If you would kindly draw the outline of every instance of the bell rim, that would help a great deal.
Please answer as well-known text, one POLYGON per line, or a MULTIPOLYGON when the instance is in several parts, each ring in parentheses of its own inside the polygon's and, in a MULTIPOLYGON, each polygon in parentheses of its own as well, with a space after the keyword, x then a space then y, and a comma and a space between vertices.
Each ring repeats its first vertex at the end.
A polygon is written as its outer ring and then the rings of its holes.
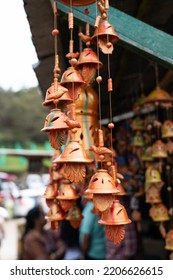
POLYGON ((112 221, 111 223, 111 221, 105 222, 101 219, 97 222, 100 224, 109 225, 123 225, 132 223, 132 220, 128 218, 127 221, 121 222, 123 221, 119 222, 116 222, 116 223, 112 221))

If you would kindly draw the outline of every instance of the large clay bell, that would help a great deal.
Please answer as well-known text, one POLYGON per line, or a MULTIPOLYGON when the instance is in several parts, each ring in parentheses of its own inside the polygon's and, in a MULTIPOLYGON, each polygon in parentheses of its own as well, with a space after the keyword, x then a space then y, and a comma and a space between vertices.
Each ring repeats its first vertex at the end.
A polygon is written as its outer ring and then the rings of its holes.
POLYGON ((168 210, 166 206, 162 203, 160 203, 156 204, 152 205, 152 206, 149 211, 149 215, 155 223, 156 222, 161 222, 168 221, 170 219, 168 214, 168 210))
POLYGON ((76 141, 70 141, 62 153, 54 162, 61 163, 65 164, 64 165, 64 174, 63 172, 64 177, 72 182, 77 183, 83 181, 86 175, 86 164, 92 163, 93 161, 93 159, 89 157, 80 143, 76 141))
POLYGON ((168 250, 173 251, 173 229, 170 229, 166 235, 166 239, 165 240, 166 244, 165 249, 168 250))
POLYGON ((73 205, 71 209, 70 209, 66 218, 67 221, 68 219, 73 228, 79 228, 80 225, 83 218, 82 213, 80 209, 77 205, 73 205))
POLYGON ((165 120, 167 121, 163 121, 165 122, 163 123, 161 128, 162 138, 169 138, 173 137, 173 121, 169 120, 165 120))
POLYGON ((81 0, 83 1, 79 0, 71 0, 73 1, 69 0, 59 0, 66 5, 79 6, 86 6, 96 2, 96 0, 81 0))
POLYGON ((64 87, 58 83, 58 86, 56 90, 55 91, 54 83, 52 83, 51 87, 48 88, 46 92, 45 101, 41 104, 45 106, 49 106, 54 107, 57 102, 59 107, 64 106, 73 102, 73 100, 68 93, 68 89, 64 87))
POLYGON ((102 211, 101 217, 99 221, 100 224, 109 225, 123 225, 131 223, 131 221, 128 217, 125 207, 121 204, 120 204, 119 200, 114 200, 112 206, 107 210, 103 212, 102 211))
POLYGON ((99 47, 101 51, 105 54, 111 54, 113 50, 113 44, 115 44, 119 39, 119 38, 113 27, 107 20, 102 20, 104 21, 101 21, 98 27, 97 29, 96 27, 94 34, 91 39, 91 44, 98 44, 99 47))
POLYGON ((68 211, 73 205, 76 199, 80 198, 79 197, 77 194, 75 187, 72 184, 68 183, 66 184, 62 184, 59 189, 58 194, 58 196, 56 197, 59 201, 60 206, 61 206, 64 211, 68 211))
POLYGON ((79 71, 74 68, 75 67, 71 66, 63 73, 60 84, 64 86, 68 89, 68 92, 72 100, 76 100, 78 97, 81 91, 81 86, 82 88, 85 84, 79 71))
POLYGON ((158 140, 153 144, 152 149, 152 157, 155 158, 167 158, 167 153, 166 146, 163 142, 162 140, 158 140))

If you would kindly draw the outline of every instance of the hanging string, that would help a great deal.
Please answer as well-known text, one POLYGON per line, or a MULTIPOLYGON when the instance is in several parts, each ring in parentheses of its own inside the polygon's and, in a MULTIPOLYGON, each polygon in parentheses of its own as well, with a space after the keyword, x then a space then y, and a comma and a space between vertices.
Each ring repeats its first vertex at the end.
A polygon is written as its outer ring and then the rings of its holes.
MULTIPOLYGON (((57 37, 59 33, 59 31, 57 27, 57 20, 58 10, 57 3, 58 2, 54 1, 54 7, 53 5, 54 11, 54 28, 52 32, 52 34, 54 37, 54 47, 55 57, 54 74, 54 91, 56 91, 58 87, 58 80, 60 72, 59 64, 58 47, 58 39, 57 37)), ((57 108, 57 103, 55 103, 55 107, 57 108)))

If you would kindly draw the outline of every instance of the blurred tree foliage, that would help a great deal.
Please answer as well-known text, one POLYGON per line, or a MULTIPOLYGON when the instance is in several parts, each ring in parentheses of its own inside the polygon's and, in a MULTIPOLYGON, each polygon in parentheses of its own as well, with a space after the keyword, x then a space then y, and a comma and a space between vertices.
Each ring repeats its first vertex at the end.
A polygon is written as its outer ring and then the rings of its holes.
POLYGON ((44 126, 44 122, 46 117, 49 112, 49 108, 45 108, 42 104, 43 98, 38 88, 32 88, 30 89, 25 89, 15 92, 9 90, 7 91, 0 89, 0 146, 12 146, 16 143, 20 143, 23 147, 27 146, 29 142, 34 142, 38 144, 41 144, 48 140, 48 134, 40 132, 41 128, 44 126))

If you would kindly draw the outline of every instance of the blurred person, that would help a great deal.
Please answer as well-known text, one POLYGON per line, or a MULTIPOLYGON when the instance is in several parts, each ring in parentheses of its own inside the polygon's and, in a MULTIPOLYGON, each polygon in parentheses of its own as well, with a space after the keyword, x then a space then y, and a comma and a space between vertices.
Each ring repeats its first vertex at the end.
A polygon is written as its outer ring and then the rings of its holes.
POLYGON ((48 259, 54 260, 63 259, 66 249, 66 247, 64 243, 57 234, 58 233, 50 229, 45 229, 46 219, 45 221, 44 213, 41 207, 40 206, 36 206, 29 211, 26 217, 25 231, 24 232, 22 239, 22 250, 20 259, 27 260, 50 260, 48 259))
POLYGON ((63 259, 66 260, 79 260, 81 257, 81 252, 79 244, 79 229, 77 228, 73 228, 69 222, 70 221, 64 220, 62 220, 60 226, 60 235, 62 239, 65 243, 67 248, 63 259))
POLYGON ((83 203, 84 203, 84 207, 82 213, 83 217, 79 230, 79 238, 80 246, 82 253, 82 259, 89 260, 102 260, 106 258, 106 254, 105 233, 105 226, 98 223, 99 218, 93 211, 94 206, 92 202, 88 200, 87 202, 84 198, 83 203))

